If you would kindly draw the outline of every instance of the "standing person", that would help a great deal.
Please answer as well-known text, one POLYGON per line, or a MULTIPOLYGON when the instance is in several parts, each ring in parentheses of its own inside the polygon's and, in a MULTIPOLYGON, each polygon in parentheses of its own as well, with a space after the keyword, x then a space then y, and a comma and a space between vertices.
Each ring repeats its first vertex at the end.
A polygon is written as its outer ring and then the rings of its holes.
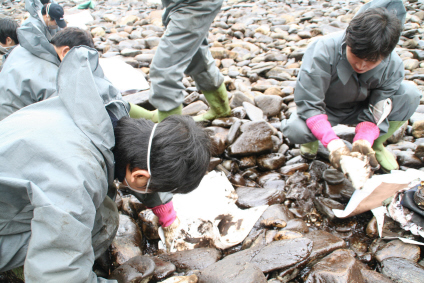
POLYGON ((419 104, 421 94, 414 85, 404 82, 404 66, 402 60, 394 50, 399 40, 406 12, 401 0, 375 0, 363 6, 350 23, 345 32, 332 34, 318 39, 309 45, 304 55, 294 94, 297 112, 292 114, 289 120, 283 120, 281 127, 284 134, 291 142, 301 144, 300 150, 303 156, 310 159, 315 158, 318 150, 318 139, 330 152, 330 160, 334 167, 339 168, 340 157, 351 152, 335 133, 331 126, 339 124, 357 124, 352 151, 356 151, 370 156, 370 163, 374 168, 380 165, 385 172, 399 168, 395 158, 382 144, 402 125, 410 118, 419 104))
POLYGON ((77 47, 69 51, 60 67, 57 81, 58 96, 29 106, 11 115, 0 122, 0 192, 2 196, 0 203, 0 273, 24 265, 25 282, 117 282, 97 277, 92 268, 95 259, 108 248, 115 235, 118 225, 118 213, 116 205, 111 199, 115 190, 113 180, 117 178, 134 191, 156 198, 157 192, 187 193, 197 188, 208 167, 210 155, 208 135, 190 117, 172 116, 157 125, 143 119, 136 120, 128 117, 127 107, 118 91, 105 79, 98 62, 98 53, 91 48, 77 47), (113 91, 104 94, 105 88, 113 91))
POLYGON ((3 67, 3 71, 0 74, 0 121, 14 112, 26 106, 46 99, 56 94, 56 79, 58 70, 61 60, 72 47, 83 45, 90 47, 95 47, 91 35, 85 31, 78 28, 66 28, 57 33, 52 39, 52 44, 47 41, 42 33, 34 26, 22 26, 22 28, 18 31, 20 43, 10 55, 3 67))
POLYGON ((0 21, 0 54, 4 54, 2 60, 0 67, 0 72, 2 66, 7 58, 11 52, 19 43, 19 41, 17 35, 17 29, 19 26, 17 22, 11 18, 7 17, 5 18, 1 18, 0 21))
POLYGON ((208 47, 207 35, 211 24, 221 8, 223 0, 162 0, 162 4, 165 9, 163 16, 163 22, 166 27, 166 31, 161 39, 150 68, 151 89, 149 102, 158 109, 157 113, 138 108, 138 116, 159 121, 172 114, 181 114, 185 88, 182 82, 185 73, 191 76, 196 83, 197 88, 201 90, 209 104, 210 108, 208 112, 193 119, 197 121, 212 120, 218 117, 224 117, 229 115, 231 110, 229 105, 228 98, 223 76, 217 67, 208 47))

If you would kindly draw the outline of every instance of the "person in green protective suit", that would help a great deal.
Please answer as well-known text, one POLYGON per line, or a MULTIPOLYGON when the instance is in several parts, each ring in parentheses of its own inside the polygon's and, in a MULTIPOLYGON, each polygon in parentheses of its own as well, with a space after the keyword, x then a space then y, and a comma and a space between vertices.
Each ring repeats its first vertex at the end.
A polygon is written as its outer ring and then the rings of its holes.
POLYGON ((315 158, 318 150, 318 139, 330 152, 330 160, 334 167, 339 168, 340 157, 351 152, 331 127, 339 124, 357 124, 352 151, 357 151, 370 156, 370 164, 376 168, 380 165, 384 172, 399 168, 396 159, 384 146, 384 142, 402 125, 412 116, 419 104, 421 95, 418 89, 412 84, 404 82, 404 66, 402 60, 394 50, 399 40, 406 12, 401 0, 374 0, 363 6, 353 18, 345 32, 331 34, 320 38, 309 45, 305 53, 293 96, 298 110, 287 120, 283 120, 281 126, 284 136, 294 143, 299 144, 302 156, 311 159, 315 158))
POLYGON ((150 68, 151 90, 149 102, 159 110, 151 112, 141 108, 132 108, 130 115, 160 121, 172 114, 181 114, 185 88, 182 82, 185 73, 191 76, 194 80, 198 89, 203 93, 210 107, 207 113, 194 117, 195 121, 213 120, 214 118, 228 116, 231 111, 223 76, 219 71, 209 50, 207 38, 209 27, 220 10, 223 0, 161 0, 165 11, 162 18, 166 29, 157 49, 150 68))

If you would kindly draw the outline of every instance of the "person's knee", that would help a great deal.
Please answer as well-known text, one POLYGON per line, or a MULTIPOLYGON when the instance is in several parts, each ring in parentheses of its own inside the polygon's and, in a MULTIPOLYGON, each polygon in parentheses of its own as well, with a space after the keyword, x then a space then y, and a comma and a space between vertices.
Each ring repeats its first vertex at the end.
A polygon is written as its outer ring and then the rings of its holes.
POLYGON ((281 129, 283 133, 284 137, 288 138, 291 143, 297 144, 301 144, 313 141, 308 137, 312 134, 304 121, 297 117, 293 118, 295 119, 290 118, 289 120, 283 120, 281 125, 281 129))

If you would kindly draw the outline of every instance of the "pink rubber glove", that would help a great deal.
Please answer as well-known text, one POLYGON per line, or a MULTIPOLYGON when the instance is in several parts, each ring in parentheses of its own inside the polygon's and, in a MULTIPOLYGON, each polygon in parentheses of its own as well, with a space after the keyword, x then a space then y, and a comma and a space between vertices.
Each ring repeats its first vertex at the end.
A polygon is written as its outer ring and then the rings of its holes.
POLYGON ((332 128, 330 123, 328 120, 328 116, 324 114, 320 114, 309 118, 305 121, 308 127, 316 138, 321 141, 322 144, 326 147, 332 140, 339 139, 332 128))
POLYGON ((362 122, 357 125, 355 129, 355 133, 356 133, 354 138, 353 141, 354 142, 358 140, 365 140, 369 142, 371 147, 373 143, 378 137, 380 133, 378 128, 377 125, 371 122, 362 122))
POLYGON ((172 224, 176 218, 176 212, 174 209, 172 201, 169 202, 152 208, 153 213, 159 218, 159 223, 162 227, 166 227, 172 224))

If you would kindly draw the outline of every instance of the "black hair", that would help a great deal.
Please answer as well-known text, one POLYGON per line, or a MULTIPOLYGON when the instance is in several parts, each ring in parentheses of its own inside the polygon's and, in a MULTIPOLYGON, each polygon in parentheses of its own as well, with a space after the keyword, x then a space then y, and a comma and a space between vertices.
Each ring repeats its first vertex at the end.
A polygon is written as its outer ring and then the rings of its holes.
POLYGON ((68 27, 61 30, 53 36, 50 43, 57 47, 67 46, 71 49, 76 46, 84 45, 89 47, 94 48, 94 43, 91 34, 79 28, 72 27, 68 27))
POLYGON ((355 16, 350 23, 346 31, 346 44, 350 47, 353 54, 359 58, 371 61, 376 61, 388 57, 395 47, 399 40, 402 29, 402 25, 400 21, 393 12, 391 12, 384 8, 373 8, 355 16))
MULTIPOLYGON (((173 115, 168 117, 158 124, 155 131, 152 142, 150 156, 150 167, 151 175, 149 189, 154 192, 159 192, 188 193, 197 188, 208 168, 210 160, 211 150, 211 141, 204 129, 197 125, 191 117, 178 115, 173 115)), ((115 134, 115 147, 113 151, 115 159, 115 169, 116 175, 124 176, 128 164, 131 171, 136 167, 147 170, 147 153, 149 140, 154 123, 149 120, 124 117, 119 120, 114 130, 115 134)))
POLYGON ((0 41, 2 44, 6 44, 6 40, 9 36, 16 44, 20 44, 19 43, 17 35, 17 29, 19 26, 17 22, 11 18, 7 17, 5 18, 0 18, 0 41))
POLYGON ((47 5, 49 2, 45 3, 43 3, 43 6, 41 10, 41 13, 43 16, 47 14, 47 5))
POLYGON ((50 3, 50 0, 40 0, 40 2, 44 5, 50 3))

